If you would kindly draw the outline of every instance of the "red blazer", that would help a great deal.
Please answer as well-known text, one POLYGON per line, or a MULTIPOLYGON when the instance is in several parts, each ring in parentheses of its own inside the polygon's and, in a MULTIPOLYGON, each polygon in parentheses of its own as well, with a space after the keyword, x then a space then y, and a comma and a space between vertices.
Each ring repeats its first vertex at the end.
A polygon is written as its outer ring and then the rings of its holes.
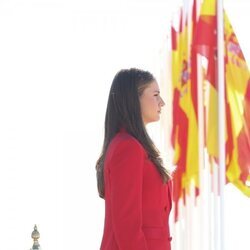
POLYGON ((103 236, 100 250, 171 250, 170 240, 171 241, 168 222, 171 205, 171 183, 164 184, 156 168, 148 158, 146 152, 140 143, 123 129, 113 138, 108 148, 106 156, 104 169, 105 191, 105 219, 103 236))

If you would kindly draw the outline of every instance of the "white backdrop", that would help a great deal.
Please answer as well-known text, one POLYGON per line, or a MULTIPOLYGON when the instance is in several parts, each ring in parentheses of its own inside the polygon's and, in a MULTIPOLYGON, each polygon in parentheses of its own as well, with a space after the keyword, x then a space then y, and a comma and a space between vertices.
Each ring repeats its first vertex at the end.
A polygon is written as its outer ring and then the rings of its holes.
MULTIPOLYGON (((158 77, 159 51, 165 41, 172 15, 176 12, 180 1, 162 0, 113 1, 41 0, 1 0, 0 5, 0 250, 29 249, 33 245, 30 235, 36 222, 41 235, 40 244, 44 250, 98 249, 102 236, 104 209, 104 203, 97 195, 95 172, 95 163, 102 147, 104 118, 108 91, 114 75, 120 68, 137 67, 149 70, 158 77)), ((249 225, 249 218, 244 218, 249 211, 249 201, 235 189, 229 186, 228 215, 227 225, 231 229, 228 234, 229 247, 235 246, 237 240, 247 240, 247 234, 237 228, 243 224, 249 225), (234 202, 229 203, 233 196, 234 202)), ((237 2, 229 0, 224 2, 228 7, 228 12, 248 61, 250 57, 250 51, 247 38, 246 24, 250 21, 248 12, 250 5, 248 1, 238 0, 237 2)))

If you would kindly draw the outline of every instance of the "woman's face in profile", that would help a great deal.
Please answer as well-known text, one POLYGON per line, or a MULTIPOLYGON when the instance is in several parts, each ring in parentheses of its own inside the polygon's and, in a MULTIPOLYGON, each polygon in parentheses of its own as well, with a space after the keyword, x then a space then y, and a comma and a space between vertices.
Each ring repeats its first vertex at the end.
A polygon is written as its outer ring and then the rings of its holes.
POLYGON ((152 81, 145 89, 140 97, 140 102, 142 118, 145 125, 151 122, 157 121, 160 119, 160 115, 161 109, 165 104, 163 100, 160 95, 160 92, 158 84, 156 81, 152 81))

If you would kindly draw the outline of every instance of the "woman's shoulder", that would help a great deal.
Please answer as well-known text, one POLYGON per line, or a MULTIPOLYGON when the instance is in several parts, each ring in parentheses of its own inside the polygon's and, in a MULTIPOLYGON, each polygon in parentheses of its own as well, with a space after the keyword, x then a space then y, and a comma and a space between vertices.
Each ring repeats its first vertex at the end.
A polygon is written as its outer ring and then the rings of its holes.
POLYGON ((117 145, 124 144, 130 144, 131 146, 143 148, 139 141, 134 137, 127 132, 125 131, 119 131, 115 136, 111 142, 112 143, 117 146, 117 145))
POLYGON ((119 162, 125 159, 127 160, 132 159, 141 159, 146 158, 146 152, 143 147, 137 139, 128 133, 126 132, 118 132, 111 141, 108 147, 108 148, 105 159, 106 164, 108 164, 112 163, 112 164, 117 161, 119 162))
POLYGON ((119 131, 111 141, 109 147, 109 151, 131 151, 133 150, 138 152, 139 153, 145 153, 145 151, 143 147, 139 141, 134 137, 127 132, 125 131, 119 131))

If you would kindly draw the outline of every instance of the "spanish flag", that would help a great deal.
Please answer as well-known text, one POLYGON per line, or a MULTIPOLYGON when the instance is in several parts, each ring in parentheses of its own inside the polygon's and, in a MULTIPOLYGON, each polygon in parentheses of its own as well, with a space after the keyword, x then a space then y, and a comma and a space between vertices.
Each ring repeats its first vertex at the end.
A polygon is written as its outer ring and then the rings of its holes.
MULTIPOLYGON (((178 32, 172 27, 172 70, 173 92, 173 119, 172 140, 172 144, 175 150, 174 164, 177 165, 173 175, 173 199, 175 203, 175 220, 178 220, 178 202, 182 197, 185 205, 185 195, 189 193, 191 185, 194 185, 198 194, 199 181, 198 150, 198 134, 197 111, 197 98, 196 67, 196 54, 192 48, 192 36, 195 25, 194 22, 191 28, 188 27, 187 18, 181 11, 180 24, 180 28, 178 32), (187 44, 190 39, 191 44, 187 44)), ((196 23, 196 12, 194 12, 195 20, 196 23)))
POLYGON ((184 40, 185 42, 185 35, 183 31, 182 24, 182 17, 183 13, 181 10, 180 22, 180 26, 177 32, 173 26, 172 29, 172 76, 173 98, 173 124, 171 138, 172 145, 175 153, 174 158, 174 164, 177 166, 173 174, 173 201, 175 205, 175 222, 178 218, 178 204, 180 199, 183 195, 182 177, 186 170, 186 159, 187 143, 186 130, 188 127, 188 118, 186 113, 183 109, 181 105, 182 92, 182 85, 185 85, 185 81, 186 81, 184 76, 187 72, 185 71, 187 67, 185 67, 184 51, 186 46, 184 40))
MULTIPOLYGON (((250 108, 249 95, 250 74, 241 49, 236 36, 225 12, 224 14, 225 60, 225 89, 226 125, 225 129, 226 139, 225 143, 226 151, 226 173, 227 181, 232 183, 246 195, 250 197, 250 187, 248 183, 250 180, 250 119, 249 112, 250 108)), ((207 126, 206 141, 206 145, 210 158, 216 161, 218 160, 218 144, 217 140, 218 136, 218 124, 217 119, 218 115, 217 111, 218 103, 217 80, 217 46, 216 42, 217 38, 216 21, 216 0, 210 1, 204 0, 201 10, 201 15, 197 27, 195 40, 197 52, 206 57, 208 61, 206 79, 209 83, 209 98, 208 113, 206 122, 207 126)))
POLYGON ((232 27, 226 14, 225 15, 225 34, 226 64, 225 62, 226 94, 231 115, 230 119, 231 129, 230 134, 233 138, 228 138, 229 143, 228 148, 231 149, 227 156, 227 169, 226 174, 228 181, 232 183, 237 187, 245 194, 250 197, 250 185, 247 183, 250 182, 250 112, 250 73, 238 41, 232 27))

